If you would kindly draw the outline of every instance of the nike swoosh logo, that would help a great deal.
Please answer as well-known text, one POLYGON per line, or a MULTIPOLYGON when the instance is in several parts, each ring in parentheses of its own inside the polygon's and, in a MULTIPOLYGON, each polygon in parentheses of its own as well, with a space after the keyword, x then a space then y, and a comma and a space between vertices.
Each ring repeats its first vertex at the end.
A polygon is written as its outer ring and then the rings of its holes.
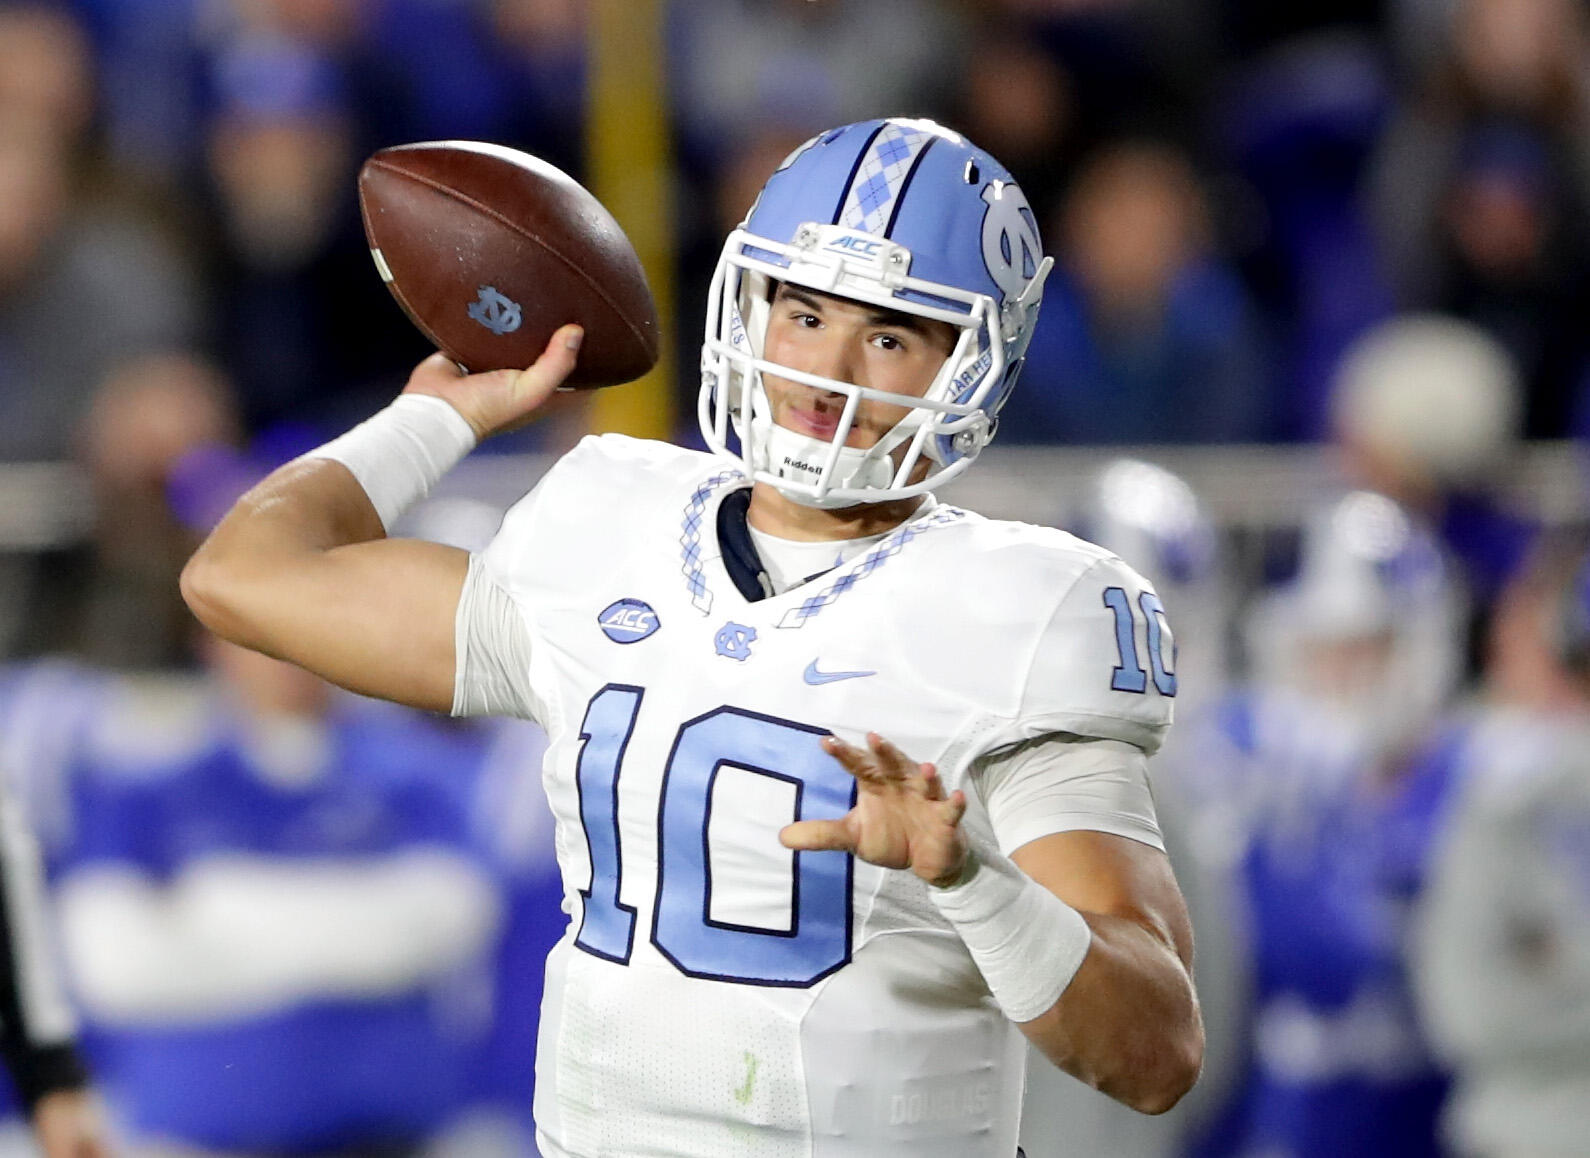
POLYGON ((808 685, 819 685, 849 679, 872 676, 878 673, 874 671, 847 671, 823 672, 818 669, 815 659, 804 669, 803 678, 808 685))

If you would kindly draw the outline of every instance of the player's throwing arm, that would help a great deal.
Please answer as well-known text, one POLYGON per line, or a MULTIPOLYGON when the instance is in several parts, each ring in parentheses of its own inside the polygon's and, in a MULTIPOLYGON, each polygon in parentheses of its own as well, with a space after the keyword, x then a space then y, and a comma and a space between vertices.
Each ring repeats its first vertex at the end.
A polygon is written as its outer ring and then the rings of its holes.
POLYGON ((192 560, 182 576, 183 595, 204 624, 234 642, 295 662, 349 689, 435 710, 451 707, 454 678, 453 618, 469 563, 465 553, 434 544, 384 539, 393 522, 482 438, 529 423, 557 387, 592 389, 633 380, 654 365, 660 348, 656 312, 640 261, 612 215, 576 181, 541 159, 488 143, 450 140, 385 149, 369 158, 359 173, 359 201, 376 270, 410 319, 443 351, 418 366, 397 402, 349 434, 279 470, 242 498, 192 560), (594 334, 593 349, 575 364, 585 333, 594 334))
POLYGON ((469 556, 462 550, 417 540, 385 538, 389 525, 485 436, 527 422, 573 369, 582 334, 571 325, 556 332, 539 360, 527 369, 466 376, 441 353, 421 362, 398 401, 355 430, 274 472, 240 499, 192 558, 182 574, 182 595, 203 625, 230 641, 293 662, 347 689, 434 711, 448 711, 454 696, 454 623, 469 556))

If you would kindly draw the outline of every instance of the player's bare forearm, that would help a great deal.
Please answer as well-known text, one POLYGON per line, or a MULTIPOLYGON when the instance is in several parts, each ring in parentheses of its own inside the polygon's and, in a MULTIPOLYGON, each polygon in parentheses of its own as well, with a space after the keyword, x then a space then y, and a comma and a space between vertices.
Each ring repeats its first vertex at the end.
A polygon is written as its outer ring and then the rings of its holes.
POLYGON ((467 566, 467 554, 452 548, 410 540, 389 540, 367 495, 345 466, 329 460, 311 458, 283 466, 241 498, 190 560, 182 575, 183 596, 202 623, 225 639, 297 664, 351 690, 435 710, 451 707, 453 674, 453 619, 467 566))
POLYGON ((451 708, 455 669, 453 624, 468 565, 467 553, 435 544, 385 538, 384 524, 433 484, 429 469, 443 469, 469 448, 457 432, 457 418, 467 424, 473 441, 530 420, 572 371, 583 334, 577 325, 556 330, 538 360, 526 369, 467 375, 440 353, 423 360, 411 375, 404 392, 442 400, 442 418, 415 419, 410 410, 394 425, 396 407, 345 437, 339 456, 300 460, 279 469, 239 501, 183 570, 182 594, 202 623, 231 642, 292 662, 351 690, 441 712, 451 708), (379 509, 366 492, 371 460, 392 459, 393 474, 379 509), (343 457, 356 444, 366 471, 356 478, 343 457))
MULTIPOLYGON (((1081 966, 1049 1011, 1020 1025, 1024 1032, 1055 1064, 1135 1109, 1154 1114, 1169 1109, 1195 1082, 1204 1052, 1202 1023, 1190 977, 1193 941, 1184 903, 1165 854, 1142 843, 1097 831, 1056 833, 1028 843, 1011 857, 1022 872, 1082 914, 1093 936, 1081 966)), ((947 793, 932 764, 918 764, 881 736, 869 734, 862 746, 827 737, 822 744, 859 783, 857 804, 843 819, 800 821, 781 830, 782 843, 793 849, 841 849, 879 866, 913 872, 933 886, 955 881, 968 859, 968 842, 960 824, 967 803, 962 792, 947 793)), ((1028 967, 1040 971, 1054 963, 1036 959, 1028 967)))
POLYGON ((1061 833, 1035 841, 1014 853, 1016 864, 1082 913, 1094 935, 1085 959, 1058 1001, 1044 1014, 1020 1025, 1023 1031, 1054 1064, 1134 1109, 1153 1114, 1168 1110, 1193 1086, 1202 1063, 1204 1040, 1201 1016, 1191 978, 1192 938, 1184 903, 1164 854, 1137 842, 1096 832, 1061 833))

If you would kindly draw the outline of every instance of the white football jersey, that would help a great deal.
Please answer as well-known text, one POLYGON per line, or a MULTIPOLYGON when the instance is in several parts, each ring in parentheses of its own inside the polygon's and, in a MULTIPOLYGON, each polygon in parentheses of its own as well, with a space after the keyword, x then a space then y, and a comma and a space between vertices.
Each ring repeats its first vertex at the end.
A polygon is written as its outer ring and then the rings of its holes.
POLYGON ((721 458, 612 435, 586 439, 513 509, 478 565, 510 596, 529 632, 529 711, 550 734, 544 772, 572 926, 549 960, 539 1048, 535 1112, 546 1155, 801 1158, 1010 1158, 1016 1151, 1025 1040, 994 1003, 976 965, 913 873, 878 868, 839 852, 791 853, 777 835, 793 819, 841 816, 853 804, 855 783, 818 743, 829 731, 854 743, 876 730, 969 794, 968 825, 988 827, 973 760, 1003 745, 1053 732, 1124 741, 1153 752, 1169 724, 1174 682, 1171 637, 1153 590, 1118 558, 1060 531, 995 521, 939 503, 832 570, 782 594, 747 602, 724 569, 715 526, 720 500, 747 481, 721 458))

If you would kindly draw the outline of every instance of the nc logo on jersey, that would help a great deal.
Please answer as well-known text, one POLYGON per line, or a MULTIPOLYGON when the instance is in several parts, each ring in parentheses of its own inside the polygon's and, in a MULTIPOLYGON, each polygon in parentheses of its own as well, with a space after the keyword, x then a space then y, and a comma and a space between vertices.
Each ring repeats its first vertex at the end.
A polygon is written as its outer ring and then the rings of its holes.
POLYGON ((758 637, 755 629, 729 621, 719 630, 715 638, 715 648, 718 655, 744 662, 751 656, 750 645, 758 637))
POLYGON ((513 332, 520 327, 522 320, 521 306, 490 286, 479 287, 477 300, 468 307, 468 316, 498 336, 513 332))
POLYGON ((598 623, 602 631, 609 639, 621 644, 635 643, 648 637, 659 629, 660 621, 653 608, 643 601, 625 597, 611 604, 598 614, 598 623))

